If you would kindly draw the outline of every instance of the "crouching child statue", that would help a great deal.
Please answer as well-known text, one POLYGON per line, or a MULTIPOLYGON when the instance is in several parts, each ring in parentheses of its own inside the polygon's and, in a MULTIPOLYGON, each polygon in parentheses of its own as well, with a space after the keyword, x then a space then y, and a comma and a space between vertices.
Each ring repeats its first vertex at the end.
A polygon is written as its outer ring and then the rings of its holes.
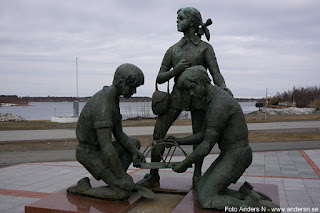
POLYGON ((172 139, 181 145, 198 145, 196 149, 183 161, 175 164, 173 170, 178 173, 185 172, 189 166, 202 159, 209 154, 214 145, 217 143, 221 152, 219 156, 195 184, 197 190, 199 195, 199 201, 202 208, 208 208, 223 209, 227 206, 232 207, 278 207, 268 196, 260 192, 254 191, 252 186, 246 182, 241 186, 239 190, 232 190, 227 187, 232 183, 236 183, 252 162, 252 151, 248 142, 248 130, 244 116, 241 108, 234 98, 227 92, 211 83, 205 68, 199 65, 187 69, 181 75, 177 83, 179 88, 187 92, 192 98, 192 102, 196 103, 205 97, 206 109, 206 114, 201 131, 193 135, 183 138, 176 138, 169 135, 168 139, 172 139))
POLYGON ((136 66, 132 64, 122 64, 116 69, 112 85, 103 87, 103 89, 96 93, 85 105, 81 113, 77 124, 76 135, 79 142, 76 151, 76 158, 90 173, 96 180, 103 180, 107 186, 93 188, 88 177, 83 178, 74 186, 67 189, 68 194, 74 194, 109 200, 124 200, 131 196, 132 190, 136 187, 131 176, 125 173, 131 163, 136 166, 145 161, 143 154, 138 151, 140 147, 140 141, 135 138, 130 138, 122 131, 121 117, 119 103, 119 98, 122 94, 126 99, 130 97, 136 92, 136 88, 144 84, 144 76, 141 70, 136 66), (114 137, 116 141, 112 141, 112 133, 114 137))

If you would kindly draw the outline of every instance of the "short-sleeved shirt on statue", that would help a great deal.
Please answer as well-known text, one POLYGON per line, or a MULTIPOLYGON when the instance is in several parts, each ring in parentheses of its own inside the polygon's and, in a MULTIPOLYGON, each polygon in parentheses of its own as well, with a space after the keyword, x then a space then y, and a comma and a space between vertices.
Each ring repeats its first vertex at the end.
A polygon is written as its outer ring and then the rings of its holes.
POLYGON ((214 86, 207 96, 207 102, 208 106, 206 120, 206 129, 216 133, 218 139, 217 143, 221 152, 219 156, 215 161, 212 166, 213 171, 220 174, 234 183, 239 179, 252 162, 252 151, 248 143, 248 130, 244 115, 240 106, 226 91, 216 86, 214 86))
MULTIPOLYGON (((163 59, 162 64, 160 71, 161 72, 164 70, 168 71, 168 69, 173 68, 183 59, 184 59, 190 62, 192 66, 201 65, 205 67, 206 69, 210 67, 218 67, 215 54, 212 46, 208 43, 201 40, 198 36, 194 36, 190 41, 184 37, 178 42, 169 48, 166 53, 163 59)), ((191 107, 192 109, 189 109, 189 105, 190 100, 188 95, 183 95, 181 91, 174 85, 172 92, 170 96, 171 101, 170 102, 170 108, 181 110, 192 110, 195 107, 191 107)), ((174 77, 174 82, 178 81, 179 76, 174 77)))
POLYGON ((76 135, 78 139, 80 144, 85 144, 94 146, 98 146, 98 140, 96 130, 100 128, 113 128, 116 124, 116 123, 121 121, 121 117, 119 105, 119 98, 115 92, 111 90, 109 86, 105 86, 105 87, 94 95, 87 103, 84 107, 80 115, 78 122, 76 131, 76 135))

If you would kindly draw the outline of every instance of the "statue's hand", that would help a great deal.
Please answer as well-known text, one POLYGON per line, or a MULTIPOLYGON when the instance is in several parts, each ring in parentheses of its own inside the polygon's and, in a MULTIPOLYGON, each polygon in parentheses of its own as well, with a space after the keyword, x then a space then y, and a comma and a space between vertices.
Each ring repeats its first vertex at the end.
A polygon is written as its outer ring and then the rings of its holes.
POLYGON ((174 163, 173 171, 178 173, 182 173, 186 171, 188 168, 188 166, 183 162, 179 162, 175 164, 174 163))
POLYGON ((177 138, 173 136, 168 136, 164 138, 163 141, 168 142, 173 142, 169 144, 170 143, 165 144, 166 149, 167 148, 170 148, 175 145, 175 143, 177 138))
POLYGON ((191 64, 189 61, 188 61, 184 59, 183 59, 174 67, 173 71, 174 70, 175 75, 179 75, 183 72, 192 65, 191 64))
POLYGON ((128 191, 132 191, 135 187, 135 185, 131 176, 127 174, 125 176, 114 181, 114 185, 115 185, 124 190, 128 191))
POLYGON ((139 167, 141 163, 145 163, 146 162, 145 158, 142 153, 138 151, 139 152, 134 153, 132 160, 133 162, 133 166, 135 167, 139 167))
POLYGON ((166 141, 175 142, 176 141, 176 137, 172 136, 167 136, 162 140, 166 141))

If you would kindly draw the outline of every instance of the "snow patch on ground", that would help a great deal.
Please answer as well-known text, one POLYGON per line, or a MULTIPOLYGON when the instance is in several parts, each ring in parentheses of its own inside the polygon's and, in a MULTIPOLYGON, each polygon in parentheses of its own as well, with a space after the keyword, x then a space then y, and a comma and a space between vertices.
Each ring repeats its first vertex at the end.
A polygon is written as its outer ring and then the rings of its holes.
MULTIPOLYGON (((317 111, 313 108, 304 108, 290 107, 288 108, 278 109, 268 108, 266 109, 266 113, 269 115, 303 115, 315 113, 317 111)), ((262 109, 263 114, 265 111, 265 109, 262 109)))
POLYGON ((0 121, 25 121, 26 119, 20 116, 9 113, 0 113, 0 121))

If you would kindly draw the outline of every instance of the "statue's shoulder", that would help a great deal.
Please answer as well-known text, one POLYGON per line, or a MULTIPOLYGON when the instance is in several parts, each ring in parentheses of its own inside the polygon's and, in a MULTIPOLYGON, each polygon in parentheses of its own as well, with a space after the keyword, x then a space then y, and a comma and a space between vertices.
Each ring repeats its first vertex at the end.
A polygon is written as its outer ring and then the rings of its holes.
POLYGON ((105 89, 105 86, 104 88, 100 90, 93 95, 88 102, 93 102, 98 99, 103 98, 101 97, 107 94, 107 93, 105 89))
POLYGON ((109 103, 114 102, 111 100, 115 99, 114 96, 116 96, 115 92, 112 90, 111 90, 109 86, 104 86, 101 90, 94 94, 89 100, 86 105, 90 108, 97 108, 98 106, 102 106, 109 103))
POLYGON ((92 116, 101 105, 102 104, 98 104, 104 99, 103 93, 103 89, 94 94, 88 101, 84 106, 82 110, 80 115, 80 119, 78 120, 87 119, 92 119, 92 116))
POLYGON ((213 48, 211 44, 205 41, 201 40, 200 39, 199 45, 206 49, 209 49, 207 48, 212 49, 213 49, 213 48))
POLYGON ((104 86, 102 90, 101 91, 102 94, 105 95, 110 96, 108 95, 113 95, 114 91, 113 93, 113 89, 112 91, 111 88, 108 86, 104 86))
POLYGON ((168 48, 167 52, 172 52, 178 48, 182 47, 181 46, 180 41, 174 44, 168 48))

